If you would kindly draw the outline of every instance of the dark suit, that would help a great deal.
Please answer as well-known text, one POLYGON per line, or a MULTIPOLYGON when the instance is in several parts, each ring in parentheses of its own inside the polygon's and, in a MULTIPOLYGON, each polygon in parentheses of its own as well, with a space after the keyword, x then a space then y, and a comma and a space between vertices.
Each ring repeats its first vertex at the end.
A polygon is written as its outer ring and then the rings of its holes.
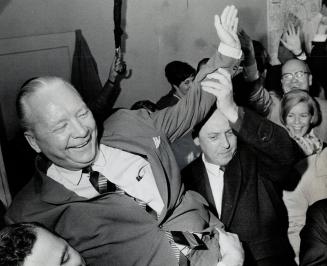
MULTIPOLYGON (((236 153, 225 169, 221 219, 228 231, 238 234, 245 250, 246 265, 292 265, 293 252, 287 237, 287 230, 288 226, 287 211, 282 200, 282 189, 295 161, 302 155, 297 146, 290 138, 287 132, 282 128, 246 109, 240 127, 237 131, 238 145, 236 153), (283 263, 279 262, 279 258, 283 259, 283 263)), ((211 211, 217 215, 217 212, 206 169, 201 157, 199 157, 182 171, 183 181, 187 189, 195 190, 204 196, 209 203, 211 211)))
POLYGON ((324 199, 317 202, 310 206, 307 211, 306 224, 302 230, 300 234, 301 238, 300 255, 300 266, 316 266, 327 265, 327 199, 324 199))

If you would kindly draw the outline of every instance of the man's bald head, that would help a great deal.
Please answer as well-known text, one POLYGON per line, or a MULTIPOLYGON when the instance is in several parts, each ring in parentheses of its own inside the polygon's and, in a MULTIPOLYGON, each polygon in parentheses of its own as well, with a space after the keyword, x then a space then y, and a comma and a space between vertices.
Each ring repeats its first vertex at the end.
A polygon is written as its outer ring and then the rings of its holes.
POLYGON ((281 80, 282 86, 284 93, 286 93, 292 90, 297 89, 304 90, 308 91, 312 83, 312 77, 309 70, 308 66, 304 61, 296 59, 289 59, 282 67, 282 75, 281 80))

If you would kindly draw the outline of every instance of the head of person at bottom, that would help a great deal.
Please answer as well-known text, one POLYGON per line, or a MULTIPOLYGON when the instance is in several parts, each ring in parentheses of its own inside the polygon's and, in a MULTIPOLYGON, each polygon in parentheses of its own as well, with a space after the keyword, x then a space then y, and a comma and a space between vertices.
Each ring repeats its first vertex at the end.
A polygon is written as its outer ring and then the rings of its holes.
POLYGON ((84 102, 79 94, 69 83, 62 79, 57 77, 40 77, 31 80, 22 87, 17 97, 16 104, 17 114, 24 131, 25 137, 30 145, 37 153, 41 153, 55 164, 66 169, 73 170, 80 170, 92 164, 96 157, 98 152, 97 130, 95 121, 91 112, 84 102))
POLYGON ((179 61, 173 61, 169 63, 168 63, 165 68, 165 75, 168 81, 175 90, 177 95, 180 97, 182 97, 187 94, 187 93, 190 88, 196 73, 195 69, 187 63, 179 61))
POLYGON ((302 90, 309 91, 309 89, 312 84, 312 76, 308 66, 304 61, 297 59, 288 59, 290 60, 286 61, 282 67, 281 74, 281 81, 283 92, 286 93, 293 90, 298 89, 302 90))
POLYGON ((77 251, 72 248, 65 240, 49 231, 42 226, 36 223, 20 223, 7 226, 0 231, 0 265, 11 266, 86 266, 84 260, 77 251))
POLYGON ((285 94, 284 95, 281 102, 280 113, 280 117, 281 121, 293 136, 298 137, 303 137, 310 133, 311 130, 320 123, 321 119, 321 115, 320 111, 319 106, 314 98, 310 96, 308 91, 299 90, 293 90, 285 94))
POLYGON ((227 118, 217 109, 212 109, 206 118, 197 125, 195 127, 192 133, 192 136, 196 145, 200 146, 203 153, 204 159, 209 163, 221 166, 223 167, 227 165, 233 157, 236 151, 237 145, 237 138, 232 129, 227 118))

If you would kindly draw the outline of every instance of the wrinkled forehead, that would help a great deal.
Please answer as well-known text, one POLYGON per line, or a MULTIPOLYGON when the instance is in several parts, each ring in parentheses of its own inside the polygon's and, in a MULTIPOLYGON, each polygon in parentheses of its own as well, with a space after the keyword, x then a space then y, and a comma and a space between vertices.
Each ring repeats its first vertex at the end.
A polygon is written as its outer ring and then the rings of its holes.
POLYGON ((68 84, 64 83, 60 81, 56 81, 50 83, 45 86, 39 88, 29 95, 24 98, 24 109, 25 115, 28 119, 30 123, 35 120, 40 121, 46 121, 50 122, 57 119, 64 111, 73 113, 85 106, 85 104, 81 97, 78 93, 73 87, 68 84))
POLYGON ((290 73, 294 73, 299 71, 308 72, 308 70, 307 66, 303 61, 295 59, 291 59, 284 64, 282 68, 282 74, 290 73))

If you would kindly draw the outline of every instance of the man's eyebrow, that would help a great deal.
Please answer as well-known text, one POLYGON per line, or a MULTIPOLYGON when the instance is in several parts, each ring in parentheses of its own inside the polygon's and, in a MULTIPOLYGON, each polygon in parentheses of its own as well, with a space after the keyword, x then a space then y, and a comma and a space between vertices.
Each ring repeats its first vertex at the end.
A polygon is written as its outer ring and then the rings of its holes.
POLYGON ((60 261, 60 264, 61 266, 64 261, 66 255, 68 251, 68 244, 66 244, 62 253, 60 261))

